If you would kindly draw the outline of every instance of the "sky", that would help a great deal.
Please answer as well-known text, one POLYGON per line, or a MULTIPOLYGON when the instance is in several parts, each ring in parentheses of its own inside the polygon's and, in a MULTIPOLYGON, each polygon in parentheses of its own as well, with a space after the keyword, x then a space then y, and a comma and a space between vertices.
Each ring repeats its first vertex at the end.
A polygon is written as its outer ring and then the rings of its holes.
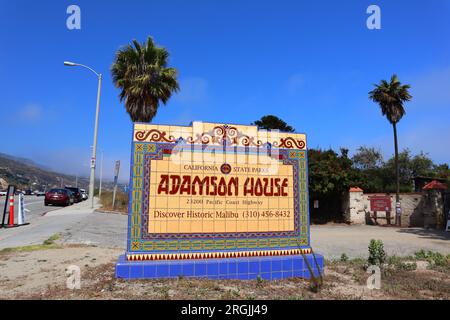
POLYGON ((342 1, 226 0, 145 0, 111 1, 96 0, 46 1, 0 0, 0 120, 1 131, 0 152, 31 159, 57 171, 88 176, 90 153, 93 137, 97 83, 96 76, 83 68, 65 67, 62 61, 69 60, 87 65, 104 75, 99 126, 98 159, 103 155, 104 177, 113 177, 114 162, 119 159, 122 164, 120 181, 128 180, 131 145, 131 121, 118 97, 119 91, 111 81, 110 68, 117 50, 135 39, 143 42, 149 36, 170 52, 169 65, 178 69, 181 90, 165 106, 161 106, 152 123, 159 124, 189 125, 193 121, 249 124, 267 114, 279 116, 300 132, 308 134, 309 148, 349 148, 352 153, 361 145, 379 148, 387 159, 394 153, 392 127, 381 114, 379 107, 368 99, 368 92, 382 79, 388 79, 396 72, 402 82, 410 84, 413 101, 406 104, 407 113, 398 126, 400 149, 409 148, 413 153, 426 152, 436 163, 450 163, 450 0, 411 1, 351 0, 342 1), (69 30, 66 25, 68 5, 77 4, 81 10, 81 30, 69 30), (381 30, 369 30, 366 25, 368 5, 377 4, 381 10, 381 30))

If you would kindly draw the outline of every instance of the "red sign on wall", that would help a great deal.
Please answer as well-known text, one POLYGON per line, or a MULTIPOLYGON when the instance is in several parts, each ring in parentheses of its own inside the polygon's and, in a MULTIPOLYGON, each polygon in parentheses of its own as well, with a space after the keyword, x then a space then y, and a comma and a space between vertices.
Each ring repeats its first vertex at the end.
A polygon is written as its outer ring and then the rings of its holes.
POLYGON ((374 196, 369 198, 370 202, 371 211, 391 211, 391 200, 389 196, 374 196))

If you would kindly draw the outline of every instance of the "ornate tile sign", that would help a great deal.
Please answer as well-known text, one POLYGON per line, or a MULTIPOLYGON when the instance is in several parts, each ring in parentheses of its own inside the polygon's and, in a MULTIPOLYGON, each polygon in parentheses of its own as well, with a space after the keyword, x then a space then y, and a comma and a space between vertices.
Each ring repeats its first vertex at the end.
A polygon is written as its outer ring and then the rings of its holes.
POLYGON ((302 134, 270 132, 258 130, 256 126, 230 125, 195 122, 190 127, 135 124, 133 133, 127 251, 125 256, 127 261, 173 260, 278 256, 296 255, 310 252, 309 241, 309 227, 306 135, 302 134))

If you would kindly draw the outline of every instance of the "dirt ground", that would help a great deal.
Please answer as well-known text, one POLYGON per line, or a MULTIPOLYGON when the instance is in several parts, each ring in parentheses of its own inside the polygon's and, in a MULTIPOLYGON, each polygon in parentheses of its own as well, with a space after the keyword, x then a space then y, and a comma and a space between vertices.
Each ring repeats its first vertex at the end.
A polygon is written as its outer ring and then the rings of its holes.
POLYGON ((294 279, 275 281, 218 281, 181 278, 169 280, 150 280, 128 281, 114 279, 114 264, 123 249, 107 249, 90 246, 67 246, 30 251, 8 251, 0 253, 0 299, 171 299, 240 299, 244 300, 263 299, 303 300, 314 299, 450 299, 450 267, 432 268, 427 261, 414 260, 415 270, 408 271, 402 265, 402 259, 395 259, 382 270, 381 290, 369 290, 365 284, 369 275, 364 268, 365 261, 361 259, 345 261, 347 259, 326 262, 324 283, 320 291, 315 293, 311 290, 309 280, 294 279), (72 265, 80 266, 81 272, 81 290, 69 290, 66 286, 66 268, 72 265))

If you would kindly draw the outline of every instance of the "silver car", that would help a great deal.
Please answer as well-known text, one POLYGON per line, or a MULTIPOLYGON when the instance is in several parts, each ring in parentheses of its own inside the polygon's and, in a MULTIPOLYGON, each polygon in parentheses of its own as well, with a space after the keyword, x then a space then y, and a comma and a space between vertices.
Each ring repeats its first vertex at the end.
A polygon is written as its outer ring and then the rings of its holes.
POLYGON ((82 198, 83 201, 88 199, 88 195, 85 189, 80 189, 81 194, 82 198))

